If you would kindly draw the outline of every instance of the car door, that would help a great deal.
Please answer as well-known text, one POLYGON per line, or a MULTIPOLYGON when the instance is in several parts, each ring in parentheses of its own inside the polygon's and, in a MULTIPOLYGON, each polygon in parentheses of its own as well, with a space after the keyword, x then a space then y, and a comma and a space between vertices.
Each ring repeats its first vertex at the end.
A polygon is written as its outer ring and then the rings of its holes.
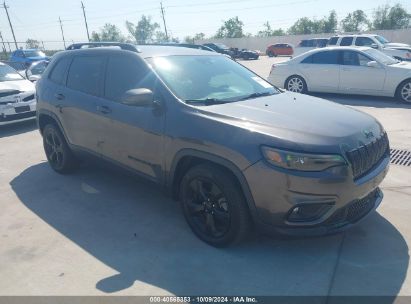
MULTIPOLYGON (((66 86, 54 91, 55 105, 59 110, 58 114, 66 134, 70 143, 77 146, 92 152, 100 153, 100 144, 103 132, 97 106, 102 94, 103 79, 106 56, 98 55, 74 55, 69 68, 66 82, 66 86)), ((52 70, 51 77, 54 74, 52 70)))
POLYGON ((306 81, 308 86, 308 90, 312 91, 323 92, 337 92, 339 88, 340 74, 339 55, 339 51, 333 50, 324 50, 326 51, 321 51, 309 56, 302 61, 300 65, 301 72, 306 81))
POLYGON ((102 145, 102 153, 106 157, 138 171, 148 178, 157 181, 162 178, 161 167, 163 156, 163 135, 165 119, 164 107, 160 105, 161 98, 156 91, 156 77, 143 60, 136 54, 130 52, 129 54, 122 53, 110 56, 108 60, 105 80, 104 99, 99 104, 102 110, 104 137, 102 145), (160 102, 156 105, 144 106, 131 106, 122 103, 122 98, 127 91, 139 88, 148 88, 154 92, 155 100, 160 102))
POLYGON ((378 95, 383 89, 385 81, 386 73, 384 66, 382 64, 378 67, 369 67, 367 62, 375 61, 363 53, 358 51, 348 50, 342 52, 341 58, 342 62, 340 77, 340 91, 344 93, 370 94, 374 94, 378 95))

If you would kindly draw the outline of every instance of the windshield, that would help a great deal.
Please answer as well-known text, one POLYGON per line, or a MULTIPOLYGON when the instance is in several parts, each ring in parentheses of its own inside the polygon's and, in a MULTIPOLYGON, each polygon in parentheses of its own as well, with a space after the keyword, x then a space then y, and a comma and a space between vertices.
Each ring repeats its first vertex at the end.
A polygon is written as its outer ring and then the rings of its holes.
POLYGON ((32 75, 41 75, 45 70, 48 64, 48 62, 44 61, 40 61, 40 62, 33 63, 29 69, 31 71, 32 75))
POLYGON ((20 74, 10 67, 6 65, 0 65, 0 82, 9 81, 19 80, 23 80, 24 79, 20 74))
POLYGON ((384 44, 389 43, 389 41, 383 37, 378 35, 374 37, 381 43, 384 44))
POLYGON ((172 91, 181 99, 191 103, 203 103, 208 101, 221 102, 232 102, 254 97, 279 93, 279 91, 266 81, 239 64, 223 56, 170 56, 151 58, 148 60, 159 75, 172 91))
POLYGON ((221 43, 215 43, 216 46, 222 49, 229 49, 229 47, 221 43))
POLYGON ((366 53, 379 62, 387 65, 391 65, 399 62, 395 59, 394 58, 387 55, 377 50, 373 49, 370 49, 365 51, 365 53, 366 53))
POLYGON ((25 57, 46 57, 46 56, 42 51, 34 50, 25 50, 24 53, 25 57))

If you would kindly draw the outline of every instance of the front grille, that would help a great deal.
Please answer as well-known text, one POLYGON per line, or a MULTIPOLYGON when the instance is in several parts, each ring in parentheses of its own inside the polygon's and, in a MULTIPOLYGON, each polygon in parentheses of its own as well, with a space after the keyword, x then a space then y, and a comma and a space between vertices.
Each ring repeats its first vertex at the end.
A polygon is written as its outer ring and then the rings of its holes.
POLYGON ((379 189, 377 188, 370 193, 365 197, 361 199, 356 200, 347 206, 339 209, 327 220, 326 224, 330 226, 339 226, 344 225, 350 223, 354 223, 361 219, 373 209, 376 201, 379 195, 379 189))
POLYGON ((371 171, 381 160, 388 152, 389 155, 389 144, 388 137, 385 132, 382 136, 366 145, 364 145, 356 149, 347 152, 347 156, 352 168, 354 179, 357 179, 362 177, 371 171))

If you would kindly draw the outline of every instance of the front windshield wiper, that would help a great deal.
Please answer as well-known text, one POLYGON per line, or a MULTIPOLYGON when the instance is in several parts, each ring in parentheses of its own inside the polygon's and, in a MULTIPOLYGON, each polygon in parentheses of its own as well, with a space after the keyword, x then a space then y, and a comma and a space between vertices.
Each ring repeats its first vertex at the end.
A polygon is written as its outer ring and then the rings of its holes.
POLYGON ((185 100, 186 103, 191 104, 198 104, 200 103, 205 105, 209 105, 222 104, 230 102, 230 101, 223 100, 214 98, 207 98, 203 99, 189 99, 185 100))
POLYGON ((261 97, 273 95, 276 93, 274 92, 257 92, 253 93, 247 96, 243 97, 240 99, 238 100, 244 100, 256 98, 261 97))

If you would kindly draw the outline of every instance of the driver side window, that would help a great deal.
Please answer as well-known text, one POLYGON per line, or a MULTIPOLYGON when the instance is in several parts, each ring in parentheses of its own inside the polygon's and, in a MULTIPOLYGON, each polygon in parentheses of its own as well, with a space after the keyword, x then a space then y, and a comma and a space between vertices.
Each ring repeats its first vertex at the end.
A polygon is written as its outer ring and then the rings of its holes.
POLYGON ((352 66, 361 66, 366 67, 368 62, 372 61, 371 59, 367 57, 360 53, 353 51, 344 51, 343 54, 343 65, 352 66))

